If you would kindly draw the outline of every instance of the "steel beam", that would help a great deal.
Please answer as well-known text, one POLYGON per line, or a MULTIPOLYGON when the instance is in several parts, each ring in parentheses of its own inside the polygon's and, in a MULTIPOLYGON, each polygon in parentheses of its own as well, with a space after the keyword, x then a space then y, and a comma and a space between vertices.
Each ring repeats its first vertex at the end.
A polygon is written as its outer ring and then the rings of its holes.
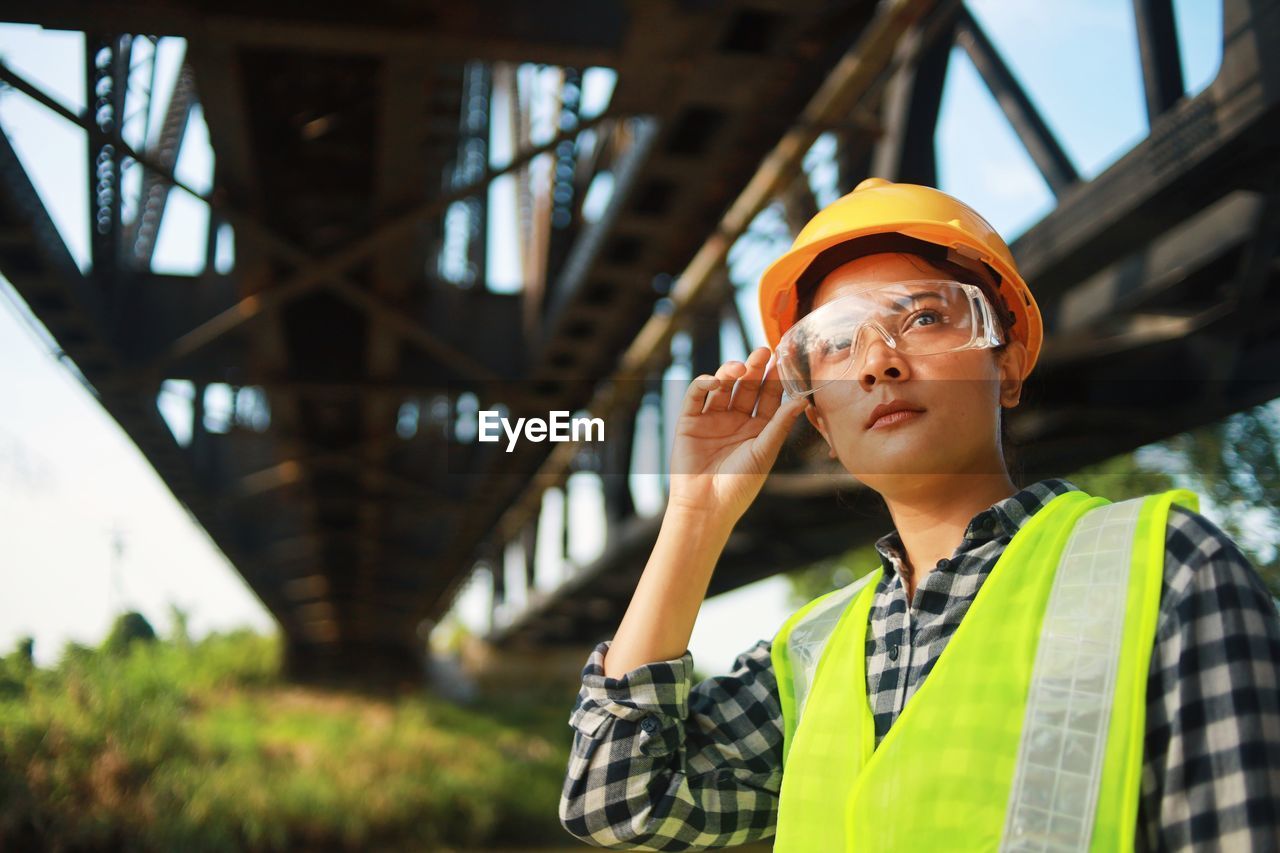
MULTIPOLYGON (((101 291, 81 273, 4 130, 0 127, 0 269, 55 336, 62 342, 70 331, 79 339, 106 352, 114 352, 113 339, 108 319, 106 301, 101 291)), ((76 350, 64 342, 64 349, 76 350)))
POLYGON ((1157 119, 1185 94, 1185 86, 1182 73, 1172 0, 1132 0, 1143 76, 1145 99, 1149 126, 1154 124, 1157 119))
MULTIPOLYGON (((215 198, 193 190, 148 156, 135 151, 116 135, 111 145, 177 187, 209 205, 237 229, 237 233, 258 243, 267 251, 301 270, 292 279, 246 298, 175 341, 163 359, 152 367, 159 372, 168 363, 206 346, 267 310, 275 311, 314 289, 321 282, 340 298, 364 311, 376 321, 388 326, 446 364, 478 380, 498 379, 497 375, 400 315, 397 309, 348 280, 345 271, 385 244, 403 236, 431 209, 446 206, 454 191, 378 228, 373 235, 328 261, 314 259, 255 220, 215 198)), ((62 107, 1 63, 0 78, 80 125, 89 127, 93 122, 62 107)), ((503 169, 488 171, 484 184, 501 172, 515 167, 514 162, 503 169)), ((522 152, 523 157, 537 156, 535 152, 522 152)), ((587 124, 603 119, 599 116, 587 124)))
MULTIPOLYGON (((651 316, 621 357, 611 381, 601 388, 586 407, 594 416, 605 417, 618 408, 626 408, 628 401, 622 398, 665 359, 673 335, 684 311, 699 301, 701 294, 720 269, 735 239, 744 232, 761 209, 794 178, 819 132, 814 129, 848 113, 890 64, 892 54, 902 36, 936 4, 928 0, 893 0, 881 7, 848 53, 843 57, 801 113, 798 124, 778 142, 676 282, 670 296, 675 307, 671 313, 651 316)), ((501 540, 508 541, 522 527, 543 488, 561 484, 578 449, 573 443, 561 443, 552 450, 522 495, 503 515, 496 533, 501 540)))
POLYGON ((963 47, 1055 196, 1061 197, 1080 180, 1075 167, 998 51, 966 7, 961 6, 957 24, 957 44, 963 47))
POLYGON ((886 90, 883 109, 884 135, 875 147, 871 174, 889 179, 932 186, 937 184, 936 146, 935 139, 942 94, 956 31, 956 10, 942 12, 946 19, 932 21, 928 40, 923 27, 918 27, 904 39, 901 47, 902 59, 886 90))
POLYGON ((483 6, 433 4, 402 9, 392 6, 336 8, 321 21, 307 6, 288 9, 241 0, 217 3, 206 0, 176 6, 163 0, 113 0, 88 4, 74 0, 10 0, 2 13, 5 21, 36 24, 51 29, 90 30, 111 27, 119 31, 151 34, 291 51, 379 55, 396 52, 430 56, 443 63, 476 59, 537 62, 584 67, 617 63, 630 13, 624 3, 592 0, 555 0, 532 7, 517 0, 491 0, 483 6))
POLYGON ((1024 277, 1033 284, 1038 299, 1051 303, 1072 285, 1182 221, 1232 189, 1256 185, 1258 175, 1270 169, 1276 148, 1263 140, 1280 138, 1280 53, 1257 49, 1258 34, 1280 29, 1280 4, 1265 0, 1226 0, 1224 7, 1224 47, 1222 65, 1216 79, 1193 99, 1181 99, 1152 130, 1150 135, 1089 183, 1088 191, 1063 197, 1055 210, 1016 240, 1012 248, 1024 277))
POLYGON ((1045 356, 1051 360, 1056 337, 1076 335, 1137 310, 1191 278, 1248 240, 1256 227, 1265 199, 1261 193, 1240 190, 1225 196, 1125 258, 1112 264, 1076 285, 1055 302, 1046 301, 1041 307, 1051 334, 1045 356))
MULTIPOLYGON (((176 165, 191 113, 196 103, 194 78, 190 65, 184 61, 181 66, 156 140, 147 140, 148 156, 171 173, 176 165)), ((136 218, 128 230, 133 264, 143 270, 149 270, 162 224, 171 185, 162 176, 147 170, 144 174, 136 218)))
POLYGON ((489 168, 479 180, 451 190, 379 225, 366 237, 322 259, 312 259, 272 236, 253 220, 227 211, 228 219, 246 234, 263 243, 265 248, 297 268, 292 276, 261 294, 255 294, 191 331, 176 342, 165 360, 181 358, 208 344, 268 310, 274 311, 312 290, 321 283, 328 285, 340 297, 366 311, 445 363, 476 379, 496 379, 497 375, 474 362, 469 356, 443 344, 399 315, 395 307, 351 284, 345 275, 348 270, 385 247, 404 239, 423 221, 441 213, 452 203, 473 194, 499 176, 519 168, 539 154, 552 149, 559 142, 606 119, 603 115, 586 121, 574 129, 561 132, 549 142, 521 152, 503 167, 489 168))
POLYGON ((111 33, 90 32, 85 34, 85 89, 88 106, 85 127, 88 135, 87 192, 93 281, 106 295, 110 306, 117 296, 115 290, 124 285, 123 270, 119 262, 123 228, 121 217, 123 190, 121 176, 123 146, 119 145, 119 134, 125 119, 125 97, 127 93, 132 39, 117 30, 111 33))

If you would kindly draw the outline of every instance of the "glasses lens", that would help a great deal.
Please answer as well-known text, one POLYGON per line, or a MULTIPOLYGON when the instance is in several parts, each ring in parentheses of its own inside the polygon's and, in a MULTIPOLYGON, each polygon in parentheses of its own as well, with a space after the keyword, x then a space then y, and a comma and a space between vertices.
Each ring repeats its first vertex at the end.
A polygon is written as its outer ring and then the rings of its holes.
POLYGON ((888 310, 882 321, 899 342, 900 349, 911 354, 933 354, 965 348, 972 342, 975 325, 975 305, 960 284, 951 282, 924 282, 922 286, 898 297, 895 305, 888 310))
POLYGON ((784 335, 778 346, 778 370, 787 392, 799 397, 847 375, 870 341, 877 337, 905 353, 922 355, 939 353, 973 346, 982 318, 981 294, 953 281, 924 280, 892 283, 847 295, 827 303, 805 316, 784 335))

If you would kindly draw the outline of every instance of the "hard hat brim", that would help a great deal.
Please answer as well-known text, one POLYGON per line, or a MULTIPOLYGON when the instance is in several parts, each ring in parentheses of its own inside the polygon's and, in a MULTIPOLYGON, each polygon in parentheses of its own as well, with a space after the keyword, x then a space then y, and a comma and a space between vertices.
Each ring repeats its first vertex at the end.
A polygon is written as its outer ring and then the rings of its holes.
POLYGON ((799 247, 794 247, 768 266, 761 277, 759 292, 760 313, 768 345, 775 348, 783 333, 798 319, 795 315, 798 305, 796 282, 819 254, 832 247, 851 240, 881 234, 896 233, 958 251, 989 266, 999 277, 998 290, 1014 317, 1010 336, 1027 347, 1028 357, 1022 376, 1029 374, 1037 359, 1042 343, 1042 323, 1038 308, 1027 286, 1016 269, 1002 258, 990 252, 961 229, 933 221, 903 221, 834 233, 799 247))

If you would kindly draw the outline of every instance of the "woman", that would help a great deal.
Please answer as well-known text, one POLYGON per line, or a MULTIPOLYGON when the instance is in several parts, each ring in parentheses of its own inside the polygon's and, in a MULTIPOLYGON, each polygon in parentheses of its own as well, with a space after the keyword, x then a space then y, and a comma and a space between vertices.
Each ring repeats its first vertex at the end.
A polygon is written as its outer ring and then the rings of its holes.
POLYGON ((1003 241, 975 211, 935 189, 870 179, 817 215, 761 280, 761 311, 780 381, 766 375, 768 347, 691 382, 676 431, 669 499, 657 542, 616 635, 592 651, 570 722, 576 732, 560 809, 568 831, 599 846, 671 850, 735 845, 777 834, 776 850, 1033 849, 1275 849, 1280 832, 1280 619, 1257 573, 1226 535, 1196 512, 1194 496, 1181 491, 1112 505, 1055 478, 1016 488, 1001 451, 1002 409, 1014 407, 1041 346, 1040 314, 1003 241), (845 469, 884 498, 895 528, 876 542, 881 568, 796 612, 775 636, 740 655, 731 673, 691 686, 688 640, 717 559, 735 523, 758 493, 791 426, 802 409, 845 469))

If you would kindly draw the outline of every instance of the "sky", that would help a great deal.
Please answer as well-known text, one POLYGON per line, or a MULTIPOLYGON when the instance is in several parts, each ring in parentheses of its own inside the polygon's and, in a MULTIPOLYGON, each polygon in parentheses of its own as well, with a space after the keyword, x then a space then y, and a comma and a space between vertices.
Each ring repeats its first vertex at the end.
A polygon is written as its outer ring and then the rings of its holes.
MULTIPOLYGON (((51 665, 67 641, 98 643, 119 611, 138 609, 163 633, 169 629, 169 607, 186 610, 193 635, 244 626, 263 631, 276 630, 272 617, 71 369, 52 354, 56 349, 6 280, 0 277, 0 569, 7 595, 0 597, 0 655, 22 636, 35 636, 37 662, 51 665)), ((1100 173, 1148 132, 1129 0, 1078 0, 1055 7, 1052 17, 1024 0, 970 0, 969 6, 997 44, 1085 179, 1100 173)), ((1010 241, 1053 208, 1052 197, 968 60, 957 51, 944 90, 937 142, 940 187, 973 205, 1010 241)), ((15 91, 0 89, 0 121, 82 270, 89 265, 84 133, 15 91)), ((689 648, 703 673, 727 672, 737 654, 774 633, 794 607, 786 579, 774 577, 709 600, 703 605, 689 648)), ((81 35, 0 24, 0 53, 7 64, 76 111, 84 106, 81 35)), ((598 491, 584 475, 568 485, 572 561, 562 564, 548 546, 539 550, 534 594, 548 593, 600 551, 598 491)), ((1175 0, 1185 79, 1192 94, 1212 80, 1220 59, 1220 4, 1203 0, 1175 0)), ((208 212, 201 202, 174 191, 155 253, 156 270, 188 274, 203 255, 208 212)), ((761 342, 753 287, 761 269, 790 242, 775 212, 765 211, 753 228, 775 236, 735 250, 730 266, 742 313, 761 342)), ((492 289, 509 291, 518 286, 518 272, 502 260, 502 235, 510 230, 510 183, 497 182, 491 193, 492 289)), ((177 168, 179 176, 200 189, 207 188, 213 158, 202 116, 195 114, 177 168)), ((481 572, 459 597, 456 614, 462 622, 480 631, 488 624, 488 579, 481 572)), ((184 48, 179 39, 160 40, 152 121, 166 100, 184 48)), ((654 476, 631 481, 642 513, 659 512, 662 499, 654 476)), ((811 181, 821 200, 832 191, 822 140, 813 152, 811 181)), ((498 617, 507 619, 530 595, 520 584, 515 552, 507 568, 512 602, 498 617)), ((610 74, 594 72, 584 84, 584 98, 602 105, 611 90, 610 74)), ((224 229, 215 261, 223 272, 234 264, 233 239, 224 229)), ((563 495, 549 495, 543 521, 550 532, 563 510, 563 495)), ((125 125, 126 138, 138 141, 146 117, 138 114, 125 125)), ((497 134, 490 154, 498 163, 509 154, 511 145, 497 134)), ((742 345, 726 332, 725 358, 740 357, 742 345)), ((593 210, 608 197, 604 182, 591 192, 593 210)), ((137 169, 125 179, 126 195, 138 179, 137 169)), ((677 362, 668 377, 688 376, 677 362)))

